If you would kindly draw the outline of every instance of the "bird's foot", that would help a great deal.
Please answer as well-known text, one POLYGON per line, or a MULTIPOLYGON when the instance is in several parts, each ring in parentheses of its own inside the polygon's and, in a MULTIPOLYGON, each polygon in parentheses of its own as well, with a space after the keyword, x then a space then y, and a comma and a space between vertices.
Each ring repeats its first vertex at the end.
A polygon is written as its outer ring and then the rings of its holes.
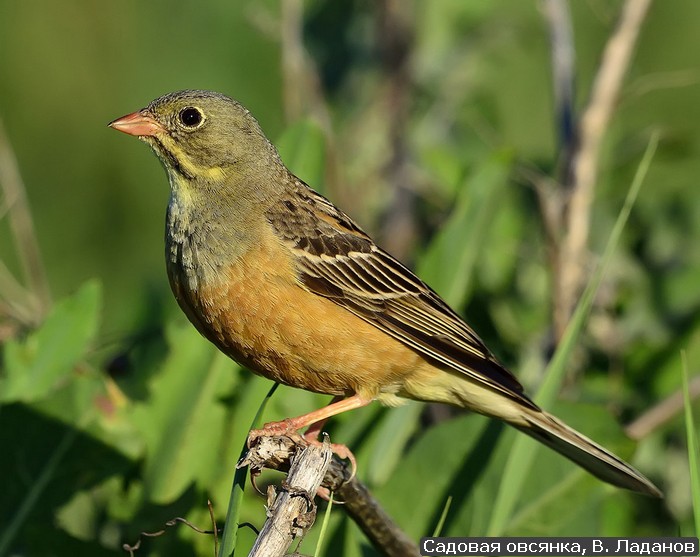
POLYGON ((298 428, 293 419, 288 418, 280 421, 266 423, 261 429, 254 429, 250 431, 247 440, 247 446, 250 448, 258 438, 263 437, 285 436, 295 441, 302 439, 304 437, 298 432, 298 428))
MULTIPOLYGON (((355 457, 351 450, 346 445, 340 444, 330 443, 330 447, 333 453, 341 459, 350 461, 351 475, 347 481, 352 480, 355 476, 357 469, 357 462, 355 457)), ((305 440, 311 444, 320 446, 324 443, 316 437, 308 440, 304 434, 305 440)))
MULTIPOLYGON (((318 439, 320 430, 312 428, 306 433, 302 435, 298 432, 299 427, 295 420, 290 418, 279 421, 266 423, 262 428, 251 430, 248 436, 247 445, 250 448, 259 437, 286 436, 296 442, 304 440, 307 443, 320 446, 324 443, 318 439)), ((350 479, 354 478, 356 473, 357 465, 356 459, 353 453, 346 445, 331 443, 330 447, 333 453, 341 459, 345 459, 349 461, 351 465, 351 474, 350 479)))

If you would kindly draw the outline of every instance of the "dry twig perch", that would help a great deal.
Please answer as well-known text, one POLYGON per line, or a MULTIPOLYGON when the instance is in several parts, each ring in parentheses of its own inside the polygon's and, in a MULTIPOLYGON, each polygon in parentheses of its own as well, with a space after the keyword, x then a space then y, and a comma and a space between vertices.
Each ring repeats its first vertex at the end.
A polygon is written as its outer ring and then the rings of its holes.
MULTIPOLYGON (((277 493, 273 493, 268 503, 268 518, 259 534, 248 557, 280 557, 284 555, 295 537, 302 535, 314 524, 316 512, 314 498, 329 465, 332 455, 330 445, 326 442, 322 446, 308 445, 290 455, 291 463, 287 479, 277 493)), ((254 449, 246 457, 243 462, 247 461, 254 449)))
MULTIPOLYGON (((328 467, 319 473, 320 468, 316 468, 318 483, 314 482, 317 487, 309 491, 314 494, 319 484, 334 492, 337 499, 345 503, 342 507, 361 529, 376 548, 388 557, 420 557, 418 547, 391 519, 372 496, 367 488, 356 477, 350 478, 351 474, 344 462, 334 457, 330 461, 328 467)), ((290 458, 294 461, 286 484, 294 486, 302 486, 291 476, 297 461, 293 456, 308 444, 301 439, 292 439, 286 436, 266 437, 259 438, 238 466, 250 466, 252 475, 265 468, 286 471, 290 469, 290 458)), ((286 532, 290 529, 291 523, 288 518, 286 524, 279 529, 286 532)), ((298 499, 302 507, 307 503, 300 498, 291 496, 292 499, 298 499)), ((269 522, 268 520, 258 539, 262 537, 269 522)), ((276 553, 265 553, 265 555, 279 555, 276 553)), ((263 555, 262 553, 251 553, 250 555, 263 555)))

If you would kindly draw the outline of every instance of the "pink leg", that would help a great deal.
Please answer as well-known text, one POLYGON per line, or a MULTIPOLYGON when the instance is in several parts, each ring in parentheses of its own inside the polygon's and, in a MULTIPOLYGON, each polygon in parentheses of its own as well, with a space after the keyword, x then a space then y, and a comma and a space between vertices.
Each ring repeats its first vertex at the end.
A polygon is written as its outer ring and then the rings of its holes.
POLYGON ((288 433, 294 433, 307 426, 312 426, 320 422, 325 422, 328 418, 347 411, 365 406, 372 400, 363 398, 358 395, 354 396, 337 401, 333 400, 328 406, 294 418, 289 418, 276 422, 271 422, 267 423, 260 429, 251 431, 251 435, 255 433, 254 437, 265 435, 269 436, 288 433))
MULTIPOLYGON (((330 418, 330 416, 315 422, 310 425, 304 433, 303 436, 306 440, 311 441, 316 441, 328 419, 330 418)), ((342 395, 339 395, 334 397, 331 401, 328 406, 330 406, 344 399, 342 395)))
MULTIPOLYGON (((267 423, 260 429, 250 431, 248 438, 249 447, 254 440, 262 436, 287 435, 291 437, 298 435, 297 431, 309 425, 309 436, 307 440, 312 443, 320 443, 317 439, 321 429, 328 418, 346 411, 366 406, 372 400, 363 398, 357 395, 343 399, 337 400, 338 396, 327 406, 295 418, 289 418, 276 422, 267 423)), ((332 444, 332 449, 339 457, 350 459, 353 469, 353 477, 356 467, 355 457, 345 445, 332 444)))

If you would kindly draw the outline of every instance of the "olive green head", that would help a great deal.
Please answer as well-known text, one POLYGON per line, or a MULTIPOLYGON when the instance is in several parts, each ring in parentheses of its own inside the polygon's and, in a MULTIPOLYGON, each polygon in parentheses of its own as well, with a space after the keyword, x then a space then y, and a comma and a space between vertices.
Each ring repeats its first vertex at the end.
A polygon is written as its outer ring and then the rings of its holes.
POLYGON ((196 90, 186 90, 165 95, 151 102, 146 108, 113 121, 110 126, 118 130, 138 137, 150 145, 163 163, 171 178, 171 182, 184 180, 211 182, 258 174, 261 170, 280 165, 278 153, 265 136, 256 120, 245 107, 233 99, 215 92, 196 90))

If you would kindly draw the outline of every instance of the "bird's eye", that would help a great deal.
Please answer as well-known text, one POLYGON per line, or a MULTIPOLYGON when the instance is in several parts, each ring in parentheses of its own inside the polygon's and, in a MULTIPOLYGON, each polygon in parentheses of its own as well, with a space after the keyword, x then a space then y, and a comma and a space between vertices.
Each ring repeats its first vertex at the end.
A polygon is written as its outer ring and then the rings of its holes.
POLYGON ((200 110, 196 108, 192 107, 188 107, 183 109, 179 113, 179 119, 182 124, 186 127, 190 128, 194 128, 198 126, 203 120, 203 116, 200 110))

